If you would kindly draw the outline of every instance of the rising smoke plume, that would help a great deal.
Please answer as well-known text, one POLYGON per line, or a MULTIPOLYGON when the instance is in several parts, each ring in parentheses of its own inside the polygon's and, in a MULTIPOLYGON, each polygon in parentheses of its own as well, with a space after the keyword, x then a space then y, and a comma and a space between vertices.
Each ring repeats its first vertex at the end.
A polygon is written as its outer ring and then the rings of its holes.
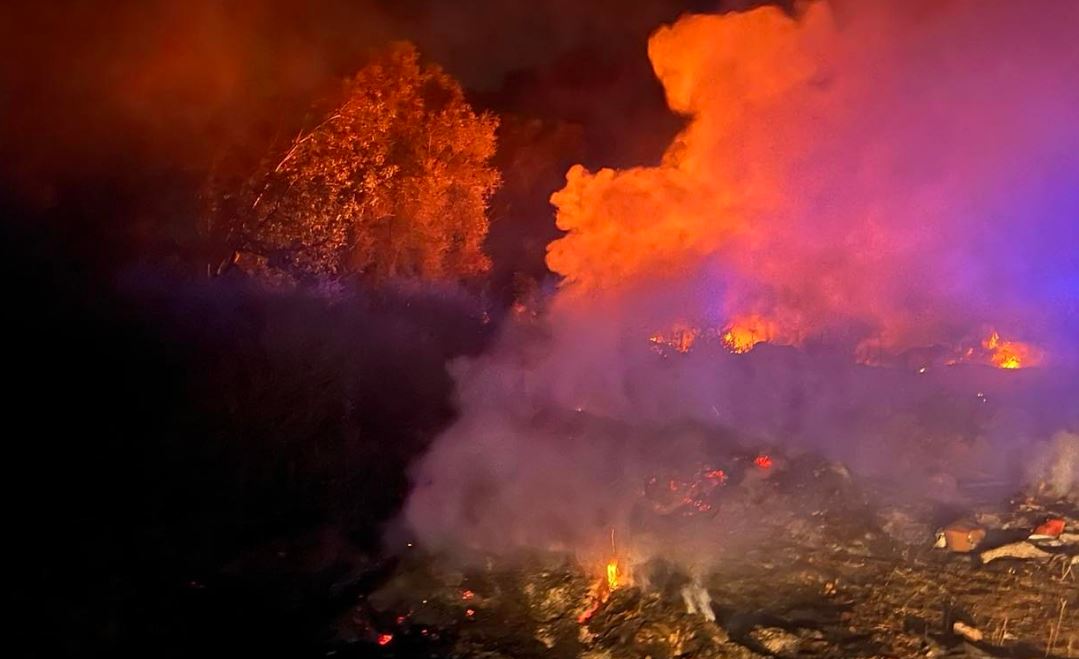
POLYGON ((652 34, 648 52, 672 110, 690 118, 659 166, 591 172, 575 166, 552 199, 564 237, 549 245, 548 265, 565 279, 543 313, 508 328, 497 349, 478 360, 454 363, 461 417, 419 464, 405 518, 428 546, 507 550, 520 547, 567 548, 587 553, 606 542, 606 529, 629 526, 641 482, 664 465, 699 462, 734 444, 811 449, 845 461, 857 470, 919 490, 934 473, 955 477, 1017 474, 1030 445, 1078 421, 1063 403, 1076 398, 1070 345, 1079 290, 1079 46, 1074 39, 1079 7, 1070 2, 990 3, 813 2, 790 15, 775 8, 685 18, 652 34))

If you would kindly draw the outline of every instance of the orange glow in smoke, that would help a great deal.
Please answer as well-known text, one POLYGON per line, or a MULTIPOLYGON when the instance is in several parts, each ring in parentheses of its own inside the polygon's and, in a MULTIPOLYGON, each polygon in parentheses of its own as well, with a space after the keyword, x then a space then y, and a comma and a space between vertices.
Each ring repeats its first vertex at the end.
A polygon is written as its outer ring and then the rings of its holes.
POLYGON ((1032 365, 1036 361, 1033 349, 1028 345, 1020 342, 1003 340, 997 331, 993 331, 981 344, 990 354, 989 359, 994 366, 1004 369, 1016 369, 1032 365))
POLYGON ((679 324, 673 327, 668 331, 655 333, 648 338, 656 346, 670 348, 680 353, 687 353, 693 346, 700 334, 700 329, 686 325, 679 324))
POLYGON ((765 454, 760 454, 754 459, 754 463, 757 467, 765 470, 770 469, 773 465, 773 461, 771 457, 765 454))
MULTIPOLYGON (((800 346, 809 336, 831 342, 835 328, 857 328, 863 336, 837 334, 858 344, 853 356, 862 365, 896 365, 911 348, 940 347, 956 361, 986 362, 1007 370, 1032 366, 1030 346, 996 337, 987 352, 977 347, 984 336, 953 322, 961 312, 952 296, 916 285, 920 277, 947 276, 950 256, 927 262, 926 253, 948 255, 953 233, 964 234, 949 199, 981 198, 980 175, 1001 164, 972 160, 969 146, 987 141, 986 153, 1009 153, 1011 145, 996 126, 1001 119, 975 100, 925 82, 927 97, 953 100, 944 117, 918 104, 906 104, 902 113, 891 112, 895 103, 907 100, 881 91, 882 66, 894 91, 907 89, 910 58, 920 56, 903 42, 883 48, 876 20, 850 25, 833 15, 833 3, 821 0, 797 3, 796 13, 772 6, 720 15, 689 15, 651 34, 647 52, 670 108, 688 121, 658 165, 591 171, 577 164, 566 173, 566 185, 551 197, 563 235, 548 246, 547 265, 562 277, 560 303, 587 305, 664 288, 722 263, 722 288, 699 309, 693 296, 667 313, 723 317, 729 325, 661 328, 649 338, 659 352, 689 352, 705 338, 717 338, 730 353, 745 354, 761 343, 800 346), (944 182, 926 182, 914 166, 926 152, 942 157, 927 164, 962 171, 944 182), (933 230, 910 231, 910 203, 924 205, 917 221, 933 230), (925 126, 948 141, 948 148, 920 142, 925 126), (892 179, 875 174, 903 163, 903 174, 892 179), (954 125, 977 129, 947 132, 940 127, 954 125), (856 57, 869 48, 877 59, 856 57), (845 162, 862 163, 853 172, 845 162), (972 357, 960 356, 972 346, 972 357)), ((896 25, 896 35, 921 27, 896 25)))

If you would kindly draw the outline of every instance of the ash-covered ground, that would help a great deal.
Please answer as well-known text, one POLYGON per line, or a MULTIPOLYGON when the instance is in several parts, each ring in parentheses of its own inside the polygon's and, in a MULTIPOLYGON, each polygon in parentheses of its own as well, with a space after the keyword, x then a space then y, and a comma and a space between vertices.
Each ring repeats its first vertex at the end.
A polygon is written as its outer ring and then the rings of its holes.
MULTIPOLYGON (((613 555, 622 554, 616 588, 608 589, 604 573, 562 552, 532 553, 510 559, 476 555, 469 561, 432 555, 414 546, 378 572, 361 570, 339 584, 347 607, 327 628, 326 653, 337 656, 432 657, 559 657, 616 658, 816 656, 845 657, 972 656, 1035 657, 1079 657, 1079 509, 1072 502, 1032 490, 1008 499, 990 493, 993 483, 940 480, 938 491, 899 506, 886 488, 860 480, 841 465, 808 455, 760 460, 747 453, 741 465, 729 464, 729 480, 701 495, 723 511, 715 516, 698 500, 669 507, 642 483, 641 508, 674 524, 707 527, 740 510, 755 531, 736 551, 715 547, 722 560, 696 580, 662 556, 642 565, 628 564, 629 547, 614 548, 613 555), (974 548, 947 546, 942 530, 959 528, 986 532, 974 548), (1063 521, 1064 531, 1053 537, 1026 539, 1046 520, 1063 521), (696 587, 707 593, 709 611, 689 611, 696 587)), ((691 475, 669 487, 687 488, 691 475)))

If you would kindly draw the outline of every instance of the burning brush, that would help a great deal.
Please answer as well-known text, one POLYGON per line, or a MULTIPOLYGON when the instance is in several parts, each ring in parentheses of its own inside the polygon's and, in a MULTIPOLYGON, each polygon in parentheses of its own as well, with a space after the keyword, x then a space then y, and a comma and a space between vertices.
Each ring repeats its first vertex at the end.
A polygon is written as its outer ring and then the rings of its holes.
MULTIPOLYGON (((672 520, 698 518, 706 522, 718 511, 720 491, 727 486, 730 479, 729 471, 708 463, 683 473, 673 472, 650 476, 645 483, 641 494, 647 508, 653 515, 672 520)), ((625 558, 629 553, 618 549, 614 528, 610 532, 610 559, 605 563, 603 575, 595 577, 587 598, 587 604, 577 619, 580 624, 586 624, 609 599, 616 590, 631 584, 625 558)), ((711 598, 703 584, 703 574, 689 574, 679 591, 688 614, 701 616, 706 620, 714 620, 711 598)), ((742 473, 742 482, 756 478, 758 474, 767 478, 776 463, 768 453, 759 453, 751 458, 733 458, 731 468, 736 473, 742 473), (749 463, 748 471, 743 463, 749 463)), ((642 566, 635 572, 637 585, 646 590, 653 587, 652 569, 642 566)))
POLYGON ((612 593, 621 586, 626 585, 626 575, 620 565, 615 538, 615 529, 611 528, 610 532, 611 552, 611 558, 606 562, 603 577, 595 579, 589 591, 588 603, 577 619, 580 624, 585 624, 592 616, 609 598, 612 593))

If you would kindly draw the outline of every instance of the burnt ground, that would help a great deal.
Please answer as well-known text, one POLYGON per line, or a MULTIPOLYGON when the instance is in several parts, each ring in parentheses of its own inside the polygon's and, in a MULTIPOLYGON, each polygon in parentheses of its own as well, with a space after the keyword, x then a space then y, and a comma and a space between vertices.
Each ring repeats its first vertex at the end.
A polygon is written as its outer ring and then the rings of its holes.
POLYGON ((647 589, 634 578, 599 601, 602 576, 587 574, 566 556, 533 556, 510 567, 493 559, 463 570, 416 550, 374 582, 351 592, 356 601, 328 629, 327 652, 339 656, 569 657, 618 658, 806 656, 835 657, 1070 657, 1079 656, 1079 568, 1073 564, 1079 543, 1048 548, 1051 557, 1035 560, 1001 559, 982 565, 977 552, 1022 538, 1048 517, 1063 517, 1071 530, 1079 527, 1079 511, 1070 503, 1015 499, 998 503, 881 505, 880 498, 855 486, 843 469, 788 470, 812 475, 769 479, 767 487, 727 496, 757 516, 756 524, 767 529, 749 547, 725 554, 704 582, 712 600, 716 623, 686 612, 678 569, 659 560, 637 568, 637 575, 649 573, 647 589), (958 553, 934 546, 936 528, 963 517, 981 525, 990 533, 974 553, 958 553), (818 481, 810 491, 805 480, 818 481))
POLYGON ((102 299, 94 285, 53 282, 43 254, 5 260, 14 271, 38 273, 45 281, 12 287, 9 305, 25 311, 12 319, 12 428, 30 428, 13 439, 6 499, 12 507, 5 593, 16 615, 10 637, 17 656, 154 657, 584 657, 759 656, 767 653, 827 656, 909 656, 945 652, 1042 657, 1052 637, 1051 656, 1079 656, 1079 568, 1065 576, 1063 563, 1004 560, 981 567, 973 557, 931 549, 934 529, 964 514, 978 514, 988 528, 1023 531, 1055 511, 1079 530, 1079 512, 1048 502, 1025 512, 1019 504, 971 504, 966 511, 929 504, 898 508, 836 469, 795 464, 757 488, 721 489, 723 500, 767 531, 736 552, 726 551, 706 581, 717 616, 716 625, 686 614, 676 576, 644 592, 631 578, 581 623, 599 576, 555 555, 511 565, 493 561, 465 571, 415 551, 395 558, 378 555, 382 524, 393 517, 408 491, 407 466, 452 416, 452 384, 443 366, 450 357, 479 352, 493 329, 459 300, 386 295, 329 307, 305 299, 253 297, 245 291, 193 288, 182 295, 145 293, 138 305, 118 296, 102 299), (985 634, 981 644, 965 643, 951 632, 954 621, 964 621, 985 634))

